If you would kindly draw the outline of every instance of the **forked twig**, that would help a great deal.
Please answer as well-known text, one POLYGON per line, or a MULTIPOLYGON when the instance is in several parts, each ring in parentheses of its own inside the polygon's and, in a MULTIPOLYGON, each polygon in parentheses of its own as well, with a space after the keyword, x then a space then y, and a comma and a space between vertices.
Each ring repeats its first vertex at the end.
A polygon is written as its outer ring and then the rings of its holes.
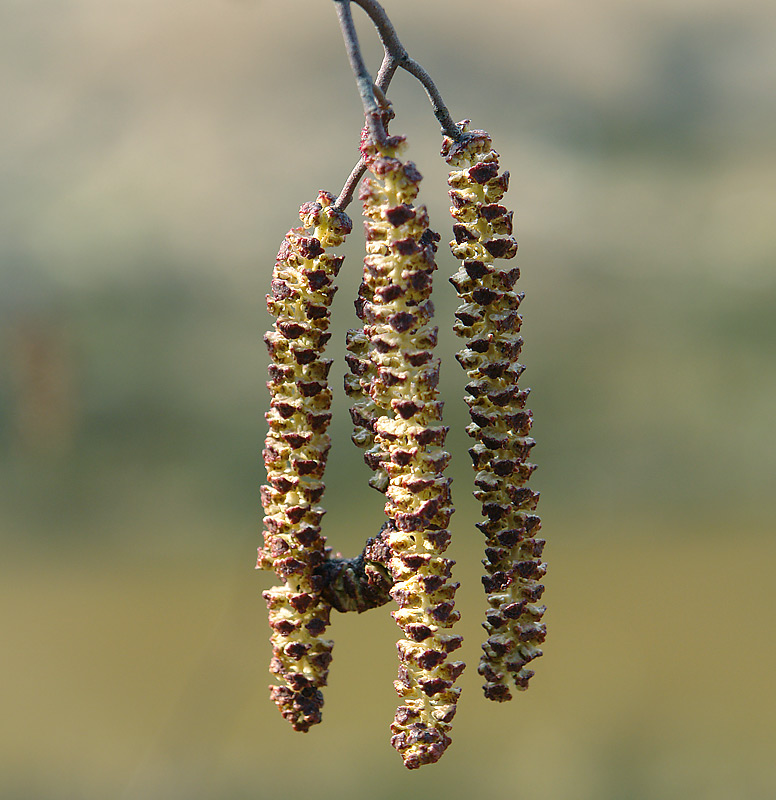
POLYGON ((350 8, 350 0, 334 0, 338 18, 350 64, 355 77, 371 136, 376 142, 385 143, 386 134, 383 122, 382 111, 374 90, 373 80, 364 62, 350 8))
MULTIPOLYGON (((453 120, 441 94, 426 70, 408 54, 386 12, 377 0, 334 0, 352 69, 355 75, 370 132, 376 140, 383 141, 385 137, 385 130, 379 113, 380 105, 375 92, 375 87, 385 93, 399 67, 407 71, 423 85, 431 102, 434 113, 441 126, 443 133, 455 141, 460 141, 465 135, 453 120), (367 14, 375 26, 384 49, 384 57, 374 85, 364 63, 349 7, 351 1, 360 6, 367 14)), ((336 202, 337 207, 344 210, 352 200, 356 188, 366 169, 363 157, 353 168, 336 202)))
POLYGON ((425 88, 432 105, 435 115, 440 123, 443 133, 457 142, 462 136, 462 132, 453 120, 438 89, 428 73, 418 62, 411 58, 399 39, 396 30, 381 5, 375 0, 352 0, 366 12, 374 24, 386 52, 392 55, 398 62, 399 66, 414 76, 425 88))

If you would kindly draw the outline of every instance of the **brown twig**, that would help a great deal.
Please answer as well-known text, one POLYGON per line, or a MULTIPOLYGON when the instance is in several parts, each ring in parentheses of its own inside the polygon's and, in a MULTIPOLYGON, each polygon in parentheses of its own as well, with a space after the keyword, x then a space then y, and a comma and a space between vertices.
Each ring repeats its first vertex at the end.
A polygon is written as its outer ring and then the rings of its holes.
MULTIPOLYGON (((352 200, 355 190, 364 174, 366 167, 365 161, 362 157, 354 167, 334 205, 342 210, 346 208, 352 200)), ((375 86, 384 93, 387 89, 399 65, 398 61, 390 54, 386 52, 375 82, 375 86)))
POLYGON ((334 0, 343 37, 351 68, 355 76, 366 119, 372 138, 379 143, 385 143, 386 135, 381 108, 374 91, 373 80, 364 62, 351 12, 350 4, 351 0, 334 0))
POLYGON ((462 132, 453 120, 438 89, 428 73, 420 64, 410 57, 407 51, 402 44, 395 29, 386 12, 377 0, 352 0, 365 11, 374 24, 386 52, 393 56, 397 61, 399 66, 414 76, 424 87, 432 104, 435 115, 440 123, 443 133, 457 142, 462 136, 462 132))
MULTIPOLYGON (((380 141, 384 140, 385 132, 381 118, 377 129, 374 115, 380 104, 376 96, 375 87, 384 94, 397 70, 401 68, 413 75, 424 87, 431 102, 434 113, 440 123, 443 133, 455 141, 461 140, 465 135, 452 118, 437 87, 426 70, 408 54, 386 12, 377 0, 352 0, 364 10, 373 22, 384 49, 384 58, 377 77, 373 85, 364 64, 349 7, 351 0, 334 0, 352 68, 356 77, 370 131, 374 137, 376 129, 380 141)), ((366 168, 363 157, 353 168, 336 202, 336 206, 343 210, 349 205, 366 168)))

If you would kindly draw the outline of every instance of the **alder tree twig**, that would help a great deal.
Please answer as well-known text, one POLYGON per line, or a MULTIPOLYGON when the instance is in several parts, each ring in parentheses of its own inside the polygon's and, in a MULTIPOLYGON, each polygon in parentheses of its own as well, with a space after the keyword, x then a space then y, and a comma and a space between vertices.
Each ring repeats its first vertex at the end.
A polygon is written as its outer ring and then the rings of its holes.
MULTIPOLYGON (((352 200, 356 188, 366 170, 365 160, 361 158, 354 167, 335 203, 338 208, 344 210, 352 200)), ((386 52, 374 85, 383 92, 387 89, 399 65, 398 61, 391 55, 386 52)))
MULTIPOLYGON (((466 136, 454 121, 439 91, 427 71, 416 61, 409 56, 385 10, 376 0, 334 0, 343 33, 350 62, 356 78, 370 130, 382 142, 385 137, 385 130, 381 119, 377 120, 379 128, 375 128, 374 114, 379 112, 380 105, 376 97, 375 88, 385 93, 395 73, 400 67, 415 77, 424 87, 430 100, 435 115, 441 126, 443 133, 455 141, 459 141, 466 136), (370 18, 376 29, 385 53, 376 81, 372 84, 363 60, 349 7, 351 1, 360 6, 370 18)), ((334 205, 343 211, 352 200, 357 186, 366 169, 365 163, 362 158, 354 167, 334 205)))
POLYGON ((386 133, 382 116, 382 110, 375 94, 372 78, 364 62, 351 12, 350 4, 351 0, 334 0, 338 18, 350 64, 355 77, 365 114, 372 138, 381 145, 386 141, 386 133))
POLYGON ((414 76, 425 88, 432 105, 435 115, 440 123, 443 133, 458 142, 464 136, 452 118, 437 87, 426 70, 416 61, 410 57, 406 49, 401 42, 393 25, 384 9, 377 0, 352 0, 366 12, 374 24, 386 52, 392 55, 398 62, 400 67, 414 76))

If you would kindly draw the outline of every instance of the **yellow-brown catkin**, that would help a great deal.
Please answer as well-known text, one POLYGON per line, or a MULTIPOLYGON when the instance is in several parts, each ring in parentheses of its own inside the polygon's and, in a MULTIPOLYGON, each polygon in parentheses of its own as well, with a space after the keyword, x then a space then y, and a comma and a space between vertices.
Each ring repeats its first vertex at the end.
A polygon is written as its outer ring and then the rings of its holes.
POLYGON ((546 608, 538 604, 545 587, 539 582, 547 569, 541 558, 544 541, 537 537, 541 522, 535 512, 539 494, 526 485, 535 466, 526 460, 535 442, 529 435, 533 417, 525 405, 529 390, 518 388, 518 380, 524 368, 518 361, 523 341, 519 333, 522 319, 517 310, 524 295, 512 290, 520 271, 508 265, 518 249, 512 234, 512 213, 499 203, 508 187, 509 173, 499 171, 499 158, 486 131, 470 131, 463 122, 464 137, 457 143, 446 137, 441 153, 452 168, 449 180, 454 237, 450 248, 463 265, 451 279, 462 302, 456 314, 455 332, 466 341, 457 358, 468 374, 467 401, 472 422, 466 430, 476 443, 470 450, 476 472, 474 496, 481 502, 484 521, 477 525, 486 536, 484 585, 489 607, 484 625, 488 635, 478 671, 485 678, 484 693, 490 700, 503 701, 511 699, 510 683, 523 690, 534 673, 526 666, 540 655, 546 631, 541 619, 546 608))
POLYGON ((367 256, 356 310, 365 327, 350 334, 351 394, 357 401, 353 415, 357 434, 362 434, 377 475, 373 485, 385 492, 388 521, 385 536, 391 551, 389 567, 394 583, 391 594, 400 607, 392 614, 406 636, 397 643, 401 665, 395 687, 402 700, 391 727, 393 744, 410 770, 438 760, 450 743, 449 733, 460 689, 453 684, 465 665, 447 658, 460 645, 462 638, 449 631, 459 616, 452 601, 458 585, 449 582, 453 561, 442 556, 450 541, 448 526, 452 511, 449 479, 442 476, 451 456, 443 448, 447 430, 442 424, 442 404, 438 399, 439 361, 433 355, 438 330, 430 324, 434 310, 430 299, 437 235, 429 230, 426 209, 413 206, 421 177, 413 163, 400 160, 405 138, 392 136, 382 148, 365 139, 362 149, 370 174, 364 182, 360 196, 364 203, 367 256))
POLYGON ((265 515, 264 547, 259 552, 258 568, 272 569, 283 582, 263 593, 269 609, 273 654, 270 670, 280 682, 270 687, 272 699, 295 730, 304 731, 321 720, 322 688, 326 683, 333 642, 323 637, 332 607, 319 595, 323 584, 316 571, 326 557, 320 523, 325 510, 318 504, 325 490, 323 478, 330 441, 327 432, 332 394, 327 382, 331 361, 322 357, 328 337, 329 309, 336 287, 333 283, 344 258, 325 251, 341 244, 352 226, 348 217, 333 205, 335 197, 322 191, 315 202, 304 204, 299 212, 303 225, 288 232, 279 251, 272 278, 272 293, 266 297, 268 309, 276 318, 274 329, 264 336, 271 358, 269 369, 270 411, 266 416, 269 426, 264 452, 267 481, 261 492, 265 515))

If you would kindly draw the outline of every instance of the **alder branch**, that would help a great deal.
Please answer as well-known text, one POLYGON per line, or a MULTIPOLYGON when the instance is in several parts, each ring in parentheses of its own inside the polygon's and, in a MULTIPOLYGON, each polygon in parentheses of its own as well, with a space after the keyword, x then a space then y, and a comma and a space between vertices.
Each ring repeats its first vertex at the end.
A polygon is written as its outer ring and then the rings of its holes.
POLYGON ((386 52, 393 56, 397 60, 400 67, 414 76, 425 88, 432 105, 434 113, 440 123, 443 133, 458 142, 462 137, 462 133, 452 118, 437 87, 426 70, 410 56, 401 42, 393 25, 384 9, 377 0, 352 0, 364 10, 373 22, 386 52))
MULTIPOLYGON (((365 161, 362 157, 354 167, 334 204, 343 211, 352 200, 355 190, 364 174, 366 167, 365 161)), ((399 65, 398 61, 391 55, 386 52, 377 77, 375 84, 382 92, 386 91, 399 65)))
POLYGON ((351 68, 355 76, 366 119, 372 138, 380 144, 384 143, 387 136, 383 122, 382 111, 374 90, 373 80, 364 62, 351 12, 350 4, 351 0, 334 0, 343 37, 351 68))
MULTIPOLYGON (((375 87, 384 94, 396 72, 400 67, 415 77, 424 87, 431 102, 434 113, 441 126, 443 133, 455 141, 460 141, 465 135, 453 120, 441 94, 428 73, 420 64, 409 56, 385 10, 376 0, 352 0, 364 10, 373 22, 384 49, 384 57, 376 81, 372 84, 365 67, 349 7, 351 0, 334 0, 352 68, 355 74, 370 131, 375 134, 373 113, 380 108, 375 92, 375 87)), ((339 209, 344 210, 352 200, 355 190, 365 171, 366 167, 363 158, 353 168, 335 204, 339 209)), ((385 130, 380 118, 379 140, 384 142, 385 130)))

